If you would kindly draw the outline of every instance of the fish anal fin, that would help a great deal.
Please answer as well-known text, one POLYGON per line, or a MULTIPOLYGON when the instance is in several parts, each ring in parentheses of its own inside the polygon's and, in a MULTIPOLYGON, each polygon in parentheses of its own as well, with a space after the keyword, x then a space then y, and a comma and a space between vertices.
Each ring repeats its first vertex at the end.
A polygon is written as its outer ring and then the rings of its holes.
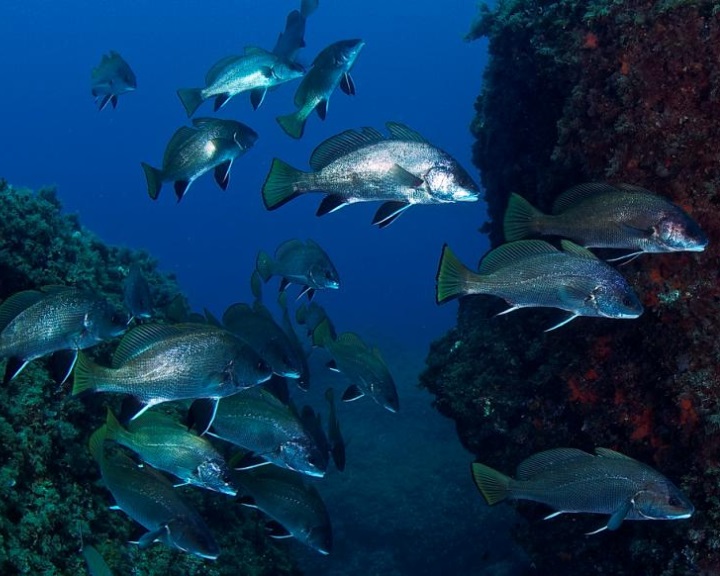
POLYGON ((343 402, 351 402, 356 400, 364 396, 364 392, 361 391, 358 386, 353 384, 354 385, 349 386, 343 394, 342 398, 341 398, 343 402))
POLYGON ((344 198, 339 195, 331 194, 324 197, 319 206, 316 212, 316 216, 322 216, 338 210, 347 204, 344 198))
POLYGON ((178 202, 180 202, 186 193, 190 185, 190 181, 185 180, 174 181, 173 185, 174 189, 178 202))
POLYGON ((319 118, 324 121, 326 119, 328 106, 328 100, 323 98, 317 105, 315 109, 319 118))
POLYGON ((6 385, 12 380, 24 369, 28 362, 21 358, 16 357, 12 357, 7 359, 6 363, 6 367, 3 380, 3 384, 6 385))
POLYGON ((376 212, 372 221, 372 225, 376 225, 380 228, 384 228, 393 222, 406 210, 410 207, 410 204, 406 202, 396 201, 389 201, 382 204, 376 212))
POLYGON ((340 83, 340 87, 343 92, 348 95, 355 95, 356 91, 355 84, 351 76, 348 72, 345 72, 342 77, 340 83))
POLYGON ((232 161, 227 161, 215 167, 214 172, 214 178, 219 187, 223 190, 227 189, 229 182, 229 178, 230 170, 232 165, 232 161))

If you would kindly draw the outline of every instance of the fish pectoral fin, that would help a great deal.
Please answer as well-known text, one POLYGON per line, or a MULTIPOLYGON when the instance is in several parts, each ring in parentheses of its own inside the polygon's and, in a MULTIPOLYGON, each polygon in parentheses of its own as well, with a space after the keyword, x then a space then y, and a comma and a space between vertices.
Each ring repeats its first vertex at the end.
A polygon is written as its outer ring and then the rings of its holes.
POLYGON ((180 202, 186 193, 190 185, 190 181, 186 180, 178 180, 180 181, 175 181, 173 185, 174 189, 178 202, 180 202))
POLYGON ((341 399, 344 402, 349 402, 354 401, 364 396, 364 392, 357 386, 353 384, 347 388, 343 395, 341 399))
POLYGON ((606 526, 608 530, 614 530, 618 529, 633 507, 634 506, 634 502, 632 498, 628 498, 610 517, 606 526))
POLYGON ((389 201, 382 204, 376 212, 372 221, 372 224, 382 228, 386 227, 397 219, 406 209, 410 207, 410 204, 406 202, 394 201, 389 201))
POLYGON ((343 92, 348 95, 355 95, 356 93, 355 84, 350 74, 346 72, 341 78, 340 87, 343 92))
POLYGON ((122 403, 118 419, 123 425, 135 419, 145 412, 150 406, 150 404, 146 404, 134 396, 127 396, 122 403))
POLYGON ((267 88, 257 88, 250 91, 250 99, 253 110, 257 110, 263 102, 267 92, 267 88))
POLYGON ((338 210, 348 204, 343 197, 339 195, 334 194, 330 194, 325 196, 321 202, 316 212, 316 216, 322 216, 338 210))
POLYGON ((4 374, 3 385, 6 385, 18 375, 25 367, 29 362, 21 358, 15 357, 11 357, 7 359, 5 372, 4 374))
POLYGON ((271 464, 270 462, 261 456, 252 452, 248 452, 241 457, 238 461, 234 463, 233 470, 248 470, 271 464))
POLYGON ((311 301, 315 292, 315 290, 309 286, 305 286, 300 292, 297 297, 296 301, 300 299, 303 296, 307 294, 308 300, 309 301, 311 301))
POLYGON ((510 306, 510 307, 502 311, 495 314, 495 317, 507 314, 512 312, 521 308, 521 306, 513 305, 510 306))
POLYGON ((389 171, 389 175, 397 185, 413 188, 418 188, 423 184, 424 180, 395 163, 389 171))
POLYGON ((316 105, 315 109, 317 113, 319 118, 324 121, 326 119, 328 106, 328 99, 323 99, 316 105))
POLYGON ((140 548, 146 548, 155 542, 161 541, 169 535, 169 530, 167 525, 164 525, 159 528, 155 530, 146 533, 138 539, 137 544, 140 548))
POLYGON ((544 520, 548 520, 556 517, 564 513, 564 511, 560 510, 562 511, 557 511, 548 515, 543 518, 544 520))
POLYGON ((283 539, 292 537, 291 533, 283 526, 278 522, 273 520, 269 520, 266 525, 266 530, 268 534, 271 538, 278 539, 283 539))
POLYGON ((330 360, 330 361, 326 363, 326 367, 331 371, 339 373, 340 371, 335 360, 330 360))
POLYGON ((279 292, 283 292, 286 290, 290 283, 290 281, 284 278, 282 278, 279 284, 279 292))
POLYGON ((230 170, 232 166, 232 161, 227 161, 215 167, 214 172, 214 178, 219 187, 224 191, 228 188, 229 180, 230 170))
POLYGON ((238 501, 240 505, 245 506, 251 508, 257 509, 258 507, 255 500, 252 496, 248 495, 244 495, 240 497, 239 496, 238 501))
POLYGON ((67 381, 76 363, 78 355, 78 349, 69 349, 54 352, 49 360, 48 369, 54 381, 61 386, 67 381))
POLYGON ((225 93, 227 94, 221 94, 217 96, 214 101, 214 111, 216 112, 224 106, 230 99, 232 95, 225 93))
POLYGON ((195 428, 201 437, 210 429, 215 418, 219 402, 218 398, 201 398, 193 401, 188 413, 187 423, 188 429, 195 428))
POLYGON ((543 331, 545 332, 549 332, 561 327, 566 324, 578 317, 580 316, 579 314, 571 313, 567 316, 567 317, 558 323, 543 331))
POLYGON ((104 110, 104 109, 110 101, 112 95, 108 94, 104 96, 103 96, 98 105, 98 110, 100 111, 104 110))

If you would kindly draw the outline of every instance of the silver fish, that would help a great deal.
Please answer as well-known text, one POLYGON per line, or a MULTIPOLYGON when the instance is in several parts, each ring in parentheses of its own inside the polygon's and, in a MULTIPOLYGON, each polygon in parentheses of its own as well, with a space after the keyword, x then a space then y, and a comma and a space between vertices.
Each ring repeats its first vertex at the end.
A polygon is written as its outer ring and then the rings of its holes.
POLYGON ((355 95, 355 85, 350 73, 355 61, 365 44, 362 40, 355 39, 335 42, 324 49, 317 55, 310 70, 301 82, 296 92, 294 101, 297 111, 291 114, 277 117, 277 121, 283 130, 290 136, 294 138, 301 138, 304 132, 305 124, 312 111, 316 110, 318 115, 323 121, 326 117, 329 99, 331 95, 338 86, 348 95, 355 95))
POLYGON ((617 529, 624 520, 673 520, 690 518, 695 508, 673 483, 654 469, 627 456, 606 448, 597 448, 594 455, 574 448, 562 448, 539 452, 519 464, 515 480, 485 465, 477 463, 472 464, 472 473, 476 484, 490 506, 505 499, 528 500, 543 503, 557 510, 546 519, 565 513, 585 513, 606 514, 610 516, 606 524, 590 534, 617 529))
POLYGON ((383 201, 372 222, 382 228, 393 222, 401 213, 414 204, 435 204, 479 200, 479 190, 468 174, 451 156, 431 144, 416 132, 401 124, 388 121, 387 126, 390 136, 386 137, 373 128, 365 128, 360 131, 348 130, 325 141, 316 148, 309 162, 314 171, 309 173, 302 172, 276 158, 263 186, 262 194, 266 209, 273 210, 304 193, 317 192, 326 194, 316 213, 319 217, 356 202, 383 201))
POLYGON ((305 71, 302 66, 258 47, 246 47, 242 55, 224 58, 214 64, 207 73, 205 78, 206 88, 179 89, 177 93, 189 117, 193 115, 199 106, 207 99, 215 97, 214 110, 219 110, 233 97, 240 93, 249 91, 252 106, 255 110, 261 105, 268 89, 303 76, 305 71))
POLYGON ((175 132, 166 148, 161 169, 155 168, 145 163, 141 163, 146 178, 148 193, 152 199, 157 199, 164 182, 173 182, 175 194, 179 202, 182 199, 193 182, 208 171, 214 170, 214 178, 219 187, 225 191, 229 182, 229 173, 233 162, 253 146, 258 137, 257 133, 247 126, 239 122, 228 120, 200 118, 193 121, 194 128, 182 127, 175 132))
POLYGON ((137 542, 142 547, 146 547, 157 541, 186 552, 208 559, 215 559, 219 556, 220 550, 209 529, 199 514, 182 500, 173 486, 161 473, 148 466, 140 467, 124 453, 106 454, 105 441, 105 427, 101 427, 90 438, 90 451, 100 467, 103 482, 114 498, 117 507, 148 530, 137 542))
POLYGON ((553 206, 552 214, 544 214, 532 206, 527 200, 516 194, 511 195, 504 220, 504 231, 507 242, 517 240, 530 236, 551 235, 565 237, 584 247, 627 249, 631 252, 622 258, 632 257, 643 253, 654 253, 684 251, 703 252, 708 242, 707 237, 696 222, 682 209, 664 198, 639 187, 623 184, 615 186, 602 183, 588 183, 573 187, 558 197, 553 206))
POLYGON ((353 401, 367 395, 384 408, 393 413, 399 411, 399 400, 396 387, 391 374, 379 350, 366 345, 358 335, 353 333, 343 333, 333 338, 328 321, 323 321, 315 330, 313 334, 313 345, 324 347, 329 352, 333 359, 328 365, 331 370, 342 373, 350 380, 351 384, 342 396, 343 401, 353 401))
POLYGON ((290 283, 300 284, 303 288, 298 298, 306 293, 310 301, 316 290, 329 289, 338 289, 340 285, 339 275, 326 252, 315 242, 309 238, 306 242, 294 239, 285 242, 277 248, 274 259, 263 251, 259 251, 256 262, 256 268, 265 283, 273 276, 277 275, 281 277, 280 290, 284 291, 290 283))
POLYGON ((133 91, 137 88, 136 76, 127 63, 116 51, 110 51, 108 55, 103 55, 100 64, 91 71, 91 92, 101 112, 109 103, 116 109, 118 96, 133 91))
POLYGON ((547 330, 553 330, 580 316, 601 317, 621 319, 636 318, 642 314, 643 307, 633 289, 617 271, 585 249, 565 240, 561 241, 562 251, 543 241, 535 240, 522 240, 500 246, 487 254, 483 259, 477 273, 464 266, 445 244, 436 279, 436 299, 439 304, 460 296, 472 294, 488 294, 498 296, 506 300, 510 306, 503 314, 525 307, 552 307, 569 312, 567 318, 547 330))
POLYGON ((30 361, 51 354, 66 351, 68 356, 63 359, 63 382, 74 366, 78 350, 84 349, 121 334, 127 329, 128 316, 112 306, 103 298, 95 294, 70 287, 50 286, 42 289, 19 292, 8 298, 0 307, 0 358, 7 358, 4 383, 16 377, 30 361))

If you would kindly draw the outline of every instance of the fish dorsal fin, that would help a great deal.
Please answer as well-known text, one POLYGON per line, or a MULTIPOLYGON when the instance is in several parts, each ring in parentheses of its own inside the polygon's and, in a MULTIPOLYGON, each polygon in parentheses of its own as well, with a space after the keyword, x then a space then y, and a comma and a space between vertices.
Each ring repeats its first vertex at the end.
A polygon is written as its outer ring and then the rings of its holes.
POLYGON ((559 214, 567 210, 576 206, 589 198, 603 194, 617 194, 618 190, 616 187, 606 183, 592 182, 577 185, 567 190, 558 196, 553 205, 552 210, 553 214, 559 214))
POLYGON ((243 58, 243 56, 234 55, 223 58, 215 63, 208 71, 205 78, 206 84, 208 86, 214 83, 217 78, 223 73, 226 68, 243 58))
POLYGON ((275 56, 266 50, 260 47, 252 45, 249 45, 244 48, 244 53, 246 56, 255 55, 266 55, 275 56))
POLYGON ((134 328, 123 337, 113 355, 112 364, 113 368, 118 368, 164 339, 176 337, 182 333, 177 327, 163 324, 143 324, 134 328))
POLYGON ((609 458, 621 460, 629 460, 635 462, 637 461, 630 457, 613 450, 606 448, 600 447, 595 448, 595 453, 599 456, 605 458, 609 458))
POLYGON ((386 126, 391 135, 391 139, 405 141, 428 143, 428 141, 420 134, 414 130, 403 124, 395 122, 387 122, 386 126))
POLYGON ((41 291, 45 294, 50 295, 65 294, 71 292, 78 291, 78 289, 71 286, 61 285, 54 285, 46 285, 41 287, 41 291))
POLYGON ((576 244, 568 240, 564 239, 560 241, 563 252, 581 258, 592 260, 598 260, 597 256, 587 249, 576 244))
POLYGON ((181 146, 183 146, 187 141, 198 133, 198 129, 182 126, 172 136, 167 146, 163 162, 163 166, 166 166, 168 162, 181 146))
POLYGON ((341 334, 337 337, 336 342, 349 347, 358 347, 363 349, 367 349, 367 346, 357 333, 347 332, 341 334))
POLYGON ((516 474, 517 480, 529 480, 559 465, 565 465, 571 462, 588 461, 596 457, 581 450, 573 448, 559 448, 541 452, 531 456, 519 464, 516 474))
POLYGON ((304 246, 303 242, 297 239, 292 239, 282 243, 277 249, 275 255, 275 259, 279 261, 280 260, 290 255, 297 250, 302 250, 304 246))
POLYGON ((639 194, 647 194, 655 196, 655 193, 643 187, 625 183, 621 183, 614 186, 619 190, 625 192, 639 194))
POLYGON ((329 138, 316 147, 311 156, 310 161, 310 166, 316 171, 321 170, 331 163, 344 156, 360 149, 378 142, 384 140, 382 134, 375 130, 367 128, 359 132, 354 130, 347 130, 329 138))
POLYGON ((236 303, 229 306, 224 313, 222 317, 223 326, 234 332, 238 331, 242 332, 246 320, 254 316, 256 314, 249 305, 244 303, 236 303))
POLYGON ((10 322, 22 312, 31 306, 37 303, 48 295, 36 290, 28 290, 14 294, 5 300, 0 307, 0 331, 4 329, 10 322))
POLYGON ((515 265, 522 260, 530 257, 555 253, 560 252, 555 247, 548 243, 540 240, 521 240, 502 245, 488 253, 481 261, 479 269, 479 274, 488 274, 493 273, 508 266, 515 265))

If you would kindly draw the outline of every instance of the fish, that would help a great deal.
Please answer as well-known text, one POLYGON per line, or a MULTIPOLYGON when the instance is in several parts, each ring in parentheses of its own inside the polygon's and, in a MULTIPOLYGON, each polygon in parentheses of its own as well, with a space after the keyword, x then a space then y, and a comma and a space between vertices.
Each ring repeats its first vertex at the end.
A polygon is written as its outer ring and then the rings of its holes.
POLYGON ((142 461, 157 469, 168 473, 182 480, 184 484, 189 484, 235 497, 237 491, 230 476, 230 471, 223 457, 206 438, 197 435, 188 430, 186 426, 170 416, 152 411, 147 412, 130 423, 126 430, 120 423, 110 409, 108 409, 106 423, 106 439, 122 445, 136 453, 142 461))
POLYGON ((355 83, 349 73, 366 42, 359 39, 337 41, 328 46, 319 53, 314 60, 311 68, 302 80, 295 94, 294 103, 297 109, 294 113, 277 117, 277 122, 288 135, 297 139, 302 137, 307 119, 314 109, 322 120, 326 119, 329 99, 331 95, 338 86, 348 95, 356 95, 355 83))
POLYGON ((291 408, 281 402, 272 394, 262 388, 248 390, 220 401, 211 427, 207 434, 251 451, 251 456, 246 455, 240 467, 252 467, 265 463, 269 463, 308 475, 318 477, 324 476, 327 469, 327 455, 320 451, 311 435, 307 432, 299 418, 291 408))
POLYGON ((292 11, 288 14, 284 31, 279 36, 272 53, 286 61, 295 61, 297 56, 297 52, 306 45, 304 38, 307 18, 317 9, 319 3, 318 0, 302 0, 301 9, 292 11))
POLYGON ((134 420, 152 406, 169 401, 202 398, 210 399, 214 410, 220 398, 234 394, 246 388, 258 385, 270 378, 271 369, 268 363, 246 344, 227 331, 210 325, 192 324, 169 325, 157 324, 143 324, 134 328, 124 336, 114 353, 111 368, 97 365, 84 355, 80 355, 74 371, 73 395, 89 392, 129 394, 132 398, 124 410, 123 421, 134 420))
POLYGON ((581 316, 621 319, 635 319, 643 313, 643 306, 631 286, 617 271, 587 250, 567 240, 561 240, 561 250, 542 240, 521 240, 500 246, 489 252, 483 259, 477 274, 463 265, 446 244, 443 249, 436 279, 436 300, 439 305, 457 297, 472 294, 489 294, 503 298, 511 306, 499 314, 504 314, 526 307, 545 307, 556 308, 569 312, 562 321, 546 330, 554 330, 581 316))
POLYGON ((182 200, 192 183, 198 178, 210 170, 214 170, 214 178, 219 187, 224 190, 228 187, 230 170, 234 161, 252 147, 258 138, 257 133, 246 125, 236 121, 207 118, 193 119, 193 128, 185 126, 179 128, 171 138, 166 148, 161 169, 157 169, 146 163, 141 163, 146 178, 148 193, 153 200, 157 199, 164 182, 173 182, 174 189, 178 202, 182 200))
POLYGON ((73 368, 79 351, 120 335, 127 330, 128 316, 113 306, 104 298, 94 293, 66 286, 47 286, 39 290, 29 290, 16 293, 6 299, 0 307, 0 358, 7 359, 3 383, 6 384, 20 373, 28 363, 36 359, 52 354, 57 364, 58 381, 65 382, 73 368))
POLYGON ((685 251, 702 252, 708 244, 708 239, 697 222, 681 208, 662 197, 640 187, 624 184, 587 183, 573 187, 559 196, 553 205, 552 214, 544 214, 532 206, 527 200, 516 194, 511 195, 504 219, 504 233, 507 241, 519 240, 527 237, 551 235, 564 237, 586 248, 601 248, 628 249, 630 253, 614 260, 633 257, 643 253, 659 253, 685 251))
POLYGON ((480 463, 472 463, 472 473, 475 483, 489 505, 505 500, 529 500, 545 504, 556 510, 547 519, 566 513, 589 513, 610 515, 607 524, 588 534, 595 534, 605 530, 617 530, 624 520, 674 520, 690 518, 694 511, 693 505, 672 482, 651 467, 618 452, 605 448, 595 448, 595 455, 573 448, 558 448, 537 453, 518 465, 516 480, 480 463))
POLYGON ((267 308, 258 301, 252 307, 246 304, 238 303, 229 306, 223 315, 222 322, 227 329, 251 347, 264 359, 269 363, 274 373, 280 376, 296 379, 301 376, 303 360, 285 332, 276 322, 267 308))
POLYGON ((333 538, 330 518, 326 507, 317 489, 300 475, 282 468, 267 466, 238 473, 238 481, 247 493, 238 498, 241 505, 258 509, 275 521, 268 524, 271 538, 286 538, 293 537, 313 549, 324 555, 328 555, 333 549, 333 538))
POLYGON ((388 122, 386 126, 391 136, 386 137, 374 128, 364 128, 360 131, 348 130, 326 140, 315 149, 310 158, 311 172, 303 172, 275 157, 262 189, 263 200, 267 210, 274 210, 302 194, 316 192, 326 194, 315 214, 320 216, 333 212, 354 202, 383 201, 371 223, 382 229, 393 222, 412 205, 478 201, 479 189, 465 170, 448 154, 431 144, 415 131, 400 123, 388 122))
POLYGON ((378 348, 369 348, 356 333, 342 333, 333 339, 328 321, 323 321, 315 330, 313 334, 313 345, 325 348, 333 358, 327 365, 330 370, 344 374, 352 382, 341 397, 344 402, 353 401, 367 395, 381 406, 394 413, 399 411, 399 399, 393 378, 378 348))
POLYGON ((309 390, 310 384, 310 371, 308 357, 310 352, 306 351, 296 332, 291 321, 286 300, 286 293, 282 292, 278 300, 280 306, 283 312, 282 319, 282 326, 292 345, 295 350, 296 357, 300 359, 301 363, 300 368, 300 374, 296 381, 297 386, 304 391, 309 390))
POLYGON ((328 428, 328 432, 327 436, 329 443, 329 447, 331 455, 337 469, 342 472, 345 468, 346 458, 346 445, 340 427, 334 400, 334 392, 332 388, 326 388, 325 397, 329 405, 328 428))
POLYGON ((102 556, 94 546, 86 544, 82 546, 81 552, 85 560, 90 576, 113 576, 113 573, 102 556))
POLYGON ((326 319, 328 322, 332 338, 336 338, 336 331, 324 308, 315 302, 311 302, 308 304, 301 304, 296 310, 296 320, 298 324, 305 325, 307 330, 307 335, 311 336, 317 326, 326 319))
POLYGON ((108 455, 105 445, 106 431, 104 425, 90 437, 90 451, 100 467, 103 482, 114 498, 116 503, 115 507, 126 513, 129 517, 143 526, 147 531, 137 542, 143 549, 158 541, 168 546, 208 559, 216 559, 220 553, 219 547, 206 524, 199 514, 182 500, 173 486, 161 473, 149 466, 140 467, 124 453, 120 452, 108 455))
POLYGON ((152 296, 149 285, 140 267, 137 263, 133 263, 130 267, 123 286, 124 302, 131 315, 131 320, 135 318, 146 320, 152 316, 152 296))
POLYGON ((177 93, 184 107, 188 117, 192 116, 200 105, 209 98, 215 98, 214 111, 218 111, 233 97, 240 93, 249 91, 252 106, 255 110, 262 104, 268 89, 301 77, 306 73, 304 67, 258 47, 248 45, 242 55, 229 56, 216 62, 205 75, 206 88, 189 88, 179 89, 177 93))
POLYGON ((136 90, 137 86, 136 76, 126 61, 116 51, 110 51, 109 54, 103 55, 100 64, 91 71, 91 92, 100 111, 104 110, 109 103, 114 108, 118 105, 118 96, 136 90))
POLYGON ((295 239, 284 242, 277 248, 274 259, 263 251, 259 251, 256 262, 256 268, 263 281, 267 282, 271 277, 277 275, 281 277, 280 288, 281 293, 292 283, 300 284, 303 288, 298 298, 305 294, 311 300, 316 290, 329 289, 338 289, 340 285, 340 278, 337 271, 326 252, 314 241, 309 239, 305 242, 295 239))

